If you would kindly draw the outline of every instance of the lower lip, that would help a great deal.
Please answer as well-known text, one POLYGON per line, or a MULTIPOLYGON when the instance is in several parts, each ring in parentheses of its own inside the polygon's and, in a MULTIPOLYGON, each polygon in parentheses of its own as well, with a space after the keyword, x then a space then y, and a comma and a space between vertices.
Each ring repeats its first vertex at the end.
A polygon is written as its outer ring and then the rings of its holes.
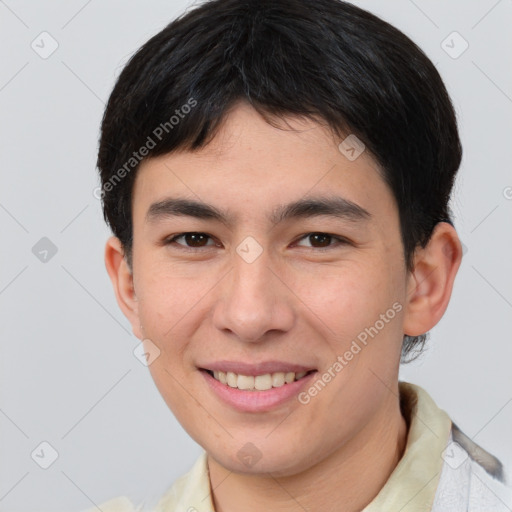
POLYGON ((267 412, 285 403, 298 395, 303 388, 308 384, 317 372, 313 372, 298 380, 281 386, 264 391, 251 391, 241 390, 229 386, 218 381, 205 370, 200 370, 210 388, 221 400, 242 412, 267 412))

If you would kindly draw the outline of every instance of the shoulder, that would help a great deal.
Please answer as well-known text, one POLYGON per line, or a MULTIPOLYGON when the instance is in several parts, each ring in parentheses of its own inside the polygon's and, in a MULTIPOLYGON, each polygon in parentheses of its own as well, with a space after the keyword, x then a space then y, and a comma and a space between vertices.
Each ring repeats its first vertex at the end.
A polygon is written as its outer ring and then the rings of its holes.
POLYGON ((112 512, 161 512, 194 510, 196 512, 209 512, 214 510, 211 498, 211 489, 209 479, 207 460, 207 453, 203 451, 189 471, 177 479, 165 493, 157 498, 153 497, 136 506, 125 496, 118 497, 79 512, 112 512), (156 502, 156 506, 152 505, 156 502))
POLYGON ((499 459, 482 448, 459 429, 457 425, 453 424, 449 440, 443 455, 444 462, 432 512, 448 510, 470 512, 506 512, 511 510, 512 502, 512 490, 508 481, 509 477, 499 459))

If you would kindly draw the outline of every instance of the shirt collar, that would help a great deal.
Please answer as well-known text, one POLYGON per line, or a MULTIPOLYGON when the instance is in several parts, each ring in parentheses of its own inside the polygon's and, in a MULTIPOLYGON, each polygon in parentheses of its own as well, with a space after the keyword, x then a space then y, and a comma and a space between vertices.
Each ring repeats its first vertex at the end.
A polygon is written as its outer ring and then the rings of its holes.
POLYGON ((402 413, 408 424, 408 436, 404 454, 380 492, 362 512, 380 512, 384 510, 394 510, 402 512, 430 512, 433 504, 443 465, 442 453, 446 447, 450 435, 451 421, 448 415, 438 407, 426 391, 419 386, 404 382, 399 382, 400 402, 402 413))

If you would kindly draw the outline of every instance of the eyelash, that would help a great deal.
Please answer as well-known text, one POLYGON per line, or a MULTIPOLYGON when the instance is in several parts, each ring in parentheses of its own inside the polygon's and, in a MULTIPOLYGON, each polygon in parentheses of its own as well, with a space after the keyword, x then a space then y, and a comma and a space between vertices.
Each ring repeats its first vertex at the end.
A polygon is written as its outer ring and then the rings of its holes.
MULTIPOLYGON (((205 235, 210 239, 215 241, 214 237, 203 232, 182 232, 164 240, 164 245, 174 245, 187 252, 197 252, 201 250, 212 248, 219 245, 209 245, 201 247, 191 247, 177 243, 176 240, 187 235, 195 234, 196 235, 205 235)), ((330 233, 320 232, 309 232, 298 238, 294 243, 296 243, 312 235, 321 235, 330 237, 337 244, 332 244, 326 247, 306 247, 306 249, 323 252, 330 250, 343 245, 351 245, 350 241, 342 237, 330 233)))

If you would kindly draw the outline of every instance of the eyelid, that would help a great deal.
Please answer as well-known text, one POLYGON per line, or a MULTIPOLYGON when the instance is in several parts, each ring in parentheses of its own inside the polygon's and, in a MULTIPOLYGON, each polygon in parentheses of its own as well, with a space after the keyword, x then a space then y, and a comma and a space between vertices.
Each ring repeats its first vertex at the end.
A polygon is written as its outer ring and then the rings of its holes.
POLYGON ((305 247, 312 250, 317 251, 322 251, 331 250, 337 247, 345 245, 351 245, 352 243, 347 238, 326 232, 318 231, 313 231, 300 236, 294 243, 295 245, 300 241, 306 239, 311 235, 316 234, 325 235, 331 237, 332 240, 336 241, 336 244, 332 244, 328 246, 324 247, 300 246, 301 247, 305 247))

